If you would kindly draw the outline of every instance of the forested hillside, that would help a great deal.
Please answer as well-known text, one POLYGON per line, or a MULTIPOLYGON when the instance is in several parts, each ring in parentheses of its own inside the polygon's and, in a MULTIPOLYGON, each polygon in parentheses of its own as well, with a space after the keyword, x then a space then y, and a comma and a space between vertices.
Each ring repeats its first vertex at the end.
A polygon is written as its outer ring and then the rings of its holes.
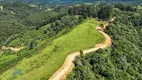
MULTIPOLYGON (((57 7, 51 11, 43 10, 42 11, 39 9, 40 12, 36 12, 20 19, 20 20, 23 19, 21 24, 22 24, 27 27, 23 27, 23 28, 30 27, 30 29, 27 29, 23 31, 20 30, 20 33, 15 35, 16 36, 8 37, 3 45, 8 46, 19 47, 23 47, 25 48, 18 52, 16 52, 9 50, 1 50, 0 55, 1 59, 0 60, 0 79, 11 79, 15 80, 20 78, 20 76, 25 79, 25 78, 30 80, 33 79, 49 79, 52 74, 61 66, 65 59, 67 55, 74 51, 76 51, 80 50, 80 47, 84 49, 84 48, 88 48, 92 46, 96 43, 98 43, 104 41, 104 39, 102 35, 96 31, 96 26, 99 25, 105 22, 100 22, 96 19, 93 19, 97 16, 93 16, 93 14, 92 13, 89 19, 89 15, 78 14, 70 14, 68 9, 69 7, 64 6, 62 7, 57 7), (14 66, 17 70, 18 67, 22 72, 18 75, 14 75, 13 70, 15 71, 14 66), (30 77, 30 74, 37 74, 36 70, 38 70, 38 69, 42 72, 38 75, 40 76, 30 77), (9 74, 8 70, 12 71, 9 73, 13 73, 13 74, 9 74), (88 41, 89 37, 93 38, 88 41), (23 65, 28 65, 24 67, 23 65), (48 70, 53 70, 49 72, 48 70), (72 46, 76 45, 76 47, 72 46), (52 67, 49 65, 53 65, 52 67), (4 75, 7 74, 7 76, 4 75), (24 76, 27 75, 27 77, 24 76), (95 38, 92 37, 94 36, 95 38)), ((83 4, 83 5, 79 6, 85 8, 80 10, 80 11, 87 10, 85 9, 93 10, 90 8, 96 8, 92 5, 88 5, 83 4)), ((87 14, 90 11, 86 11, 87 14)), ((98 14, 98 9, 97 12, 98 14)))
MULTIPOLYGON (((61 17, 65 16, 67 12, 67 9, 66 11, 64 10, 63 12, 59 12, 55 10, 51 11, 47 11, 48 7, 46 7, 43 9, 42 9, 39 7, 33 7, 28 4, 16 2, 14 3, 9 2, 5 2, 1 4, 3 7, 3 11, 0 11, 0 29, 1 27, 0 32, 0 46, 4 45, 8 45, 9 44, 8 42, 12 41, 14 39, 21 33, 22 34, 26 32, 24 31, 36 29, 37 30, 41 27, 53 22, 54 22, 59 19, 61 19, 61 17)), ((62 6, 60 9, 62 10, 62 6)))
POLYGON ((19 3, 2 3, 3 9, 4 10, 0 11, 0 46, 6 44, 4 43, 11 35, 11 39, 13 36, 13 39, 16 35, 17 34, 21 32, 25 32, 24 31, 32 28, 32 26, 27 26, 25 23, 25 21, 26 17, 32 14, 40 11, 39 9, 28 6, 30 5, 19 3), (28 11, 25 11, 26 10, 28 11))
POLYGON ((111 80, 141 80, 142 78, 142 57, 141 59, 142 55, 142 35, 141 37, 142 31, 142 16, 141 18, 142 11, 141 9, 137 10, 135 8, 134 12, 133 10, 130 10, 136 7, 131 5, 131 9, 124 9, 127 5, 122 5, 118 4, 114 6, 120 9, 114 9, 114 13, 111 13, 111 14, 116 16, 117 18, 117 20, 109 25, 107 29, 104 31, 106 32, 112 37, 113 45, 108 49, 103 50, 101 49, 96 52, 93 52, 85 56, 79 56, 76 58, 75 67, 72 73, 68 76, 68 80, 111 80))

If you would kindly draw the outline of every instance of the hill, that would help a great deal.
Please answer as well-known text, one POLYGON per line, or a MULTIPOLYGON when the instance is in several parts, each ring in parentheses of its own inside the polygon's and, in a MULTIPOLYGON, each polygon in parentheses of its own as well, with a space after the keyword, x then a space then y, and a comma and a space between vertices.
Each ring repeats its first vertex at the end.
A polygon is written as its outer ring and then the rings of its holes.
MULTIPOLYGON (((75 62, 75 68, 68 78, 70 80, 76 79, 83 80, 96 79, 117 80, 115 79, 123 80, 127 79, 131 80, 136 79, 141 80, 141 62, 141 56, 142 38, 141 34, 142 28, 141 30, 142 22, 142 12, 141 5, 137 5, 117 3, 113 3, 81 4, 75 5, 77 4, 71 6, 67 4, 68 5, 52 5, 52 7, 48 5, 41 6, 36 6, 30 3, 24 2, 23 3, 17 2, 12 2, 6 1, 8 2, 2 2, 1 5, 3 9, 0 13, 0 46, 5 47, 14 48, 12 49, 18 48, 22 48, 21 50, 16 52, 10 49, 6 49, 0 48, 0 80, 8 80, 6 79, 15 80, 23 79, 28 80, 45 80, 50 78, 62 65, 65 59, 70 53, 84 49, 87 49, 94 46, 97 43, 104 42, 104 36, 96 31, 96 26, 100 26, 103 27, 105 22, 114 17, 116 17, 116 22, 109 22, 110 24, 105 31, 107 33, 112 37, 112 41, 113 43, 111 48, 103 50, 99 49, 97 52, 93 52, 85 56, 82 55, 77 57, 75 62)), ((74 0, 71 2, 66 3, 73 4, 74 0)))
POLYGON ((3 10, 1 11, 0 12, 0 29, 1 27, 0 32, 0 46, 6 44, 5 41, 7 41, 7 40, 11 35, 11 38, 15 38, 13 37, 15 36, 19 33, 24 32, 24 31, 32 28, 32 26, 29 26, 25 25, 25 21, 26 17, 36 12, 40 11, 39 9, 31 7, 26 4, 18 3, 3 3, 2 6, 3 6, 3 10), (28 11, 25 11, 26 10, 28 11))
MULTIPOLYGON (((20 77, 16 77, 16 80, 17 79, 21 78, 29 80, 34 79, 43 79, 41 78, 47 79, 61 66, 64 61, 64 60, 68 54, 74 51, 79 51, 81 49, 85 49, 94 46, 94 44, 98 43, 103 42, 103 35, 96 31, 96 26, 101 24, 103 22, 98 22, 97 20, 93 19, 87 19, 82 23, 76 26, 72 31, 65 35, 54 40, 52 44, 43 49, 44 50, 39 51, 40 54, 34 56, 30 58, 25 59, 23 60, 16 66, 15 67, 19 68, 23 71, 24 75, 20 77), (34 75, 37 74, 39 75, 33 77, 29 75, 34 75), (52 65, 52 67, 49 66, 52 65)), ((12 74, 8 74, 13 72, 13 68, 12 68, 6 72, 2 75, 0 77, 3 79, 7 79, 11 78, 15 79, 15 78, 13 78, 12 74)))
MULTIPOLYGON (((91 79, 100 80, 133 80, 131 79, 137 80, 141 80, 142 78, 141 70, 142 70, 141 66, 142 61, 141 59, 142 53, 141 55, 142 49, 141 38, 142 28, 141 19, 142 21, 141 12, 142 11, 141 9, 136 11, 125 10, 121 8, 117 9, 113 9, 115 10, 114 13, 111 14, 117 16, 117 20, 109 25, 105 31, 112 37, 113 44, 111 48, 103 50, 101 49, 96 52, 93 52, 89 54, 86 56, 79 56, 76 58, 76 62, 75 64, 76 66, 71 74, 69 75, 67 80, 84 80, 88 79, 93 80, 91 79)), ((124 5, 125 7, 128 5, 124 5)), ((131 6, 134 7, 136 6, 131 6)))

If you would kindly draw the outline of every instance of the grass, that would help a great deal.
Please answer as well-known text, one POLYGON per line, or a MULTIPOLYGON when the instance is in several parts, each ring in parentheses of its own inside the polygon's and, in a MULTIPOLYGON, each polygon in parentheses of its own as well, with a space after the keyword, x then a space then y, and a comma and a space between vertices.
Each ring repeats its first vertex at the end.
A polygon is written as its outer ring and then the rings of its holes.
POLYGON ((51 77, 54 72, 55 72, 61 67, 64 62, 64 61, 67 56, 68 55, 73 52, 78 51, 82 49, 87 49, 93 47, 95 44, 104 42, 104 36, 96 30, 96 26, 100 25, 101 24, 105 22, 100 22, 95 19, 91 18, 92 19, 88 19, 83 22, 75 27, 75 28, 66 34, 54 40, 52 44, 49 46, 48 46, 42 50, 41 50, 39 54, 32 56, 34 57, 24 59, 24 60, 19 63, 16 67, 22 70, 23 75, 21 76, 17 74, 17 76, 13 76, 12 73, 13 72, 15 68, 12 68, 8 70, 3 74, 0 77, 0 79, 5 80, 9 79, 13 80, 17 80, 21 79, 26 80, 34 80, 47 79, 51 77))
POLYGON ((0 11, 3 11, 3 6, 0 6, 0 11))

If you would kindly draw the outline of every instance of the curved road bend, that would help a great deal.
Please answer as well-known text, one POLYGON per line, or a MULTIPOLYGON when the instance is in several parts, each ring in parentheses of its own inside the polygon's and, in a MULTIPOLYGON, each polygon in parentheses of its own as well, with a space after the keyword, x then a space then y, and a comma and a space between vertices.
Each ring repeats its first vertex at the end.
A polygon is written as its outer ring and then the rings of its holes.
MULTIPOLYGON (((66 77, 72 70, 74 66, 74 63, 73 62, 75 61, 75 57, 81 54, 79 53, 81 52, 74 52, 69 55, 67 57, 64 63, 61 68, 52 75, 49 79, 50 80, 62 80, 66 79, 66 77)), ((98 26, 99 27, 96 27, 97 30, 104 35, 105 39, 105 42, 102 44, 95 44, 97 45, 93 48, 85 50, 83 50, 83 53, 86 54, 97 50, 101 48, 103 49, 106 48, 110 47, 112 45, 112 41, 110 36, 104 32, 103 32, 102 28, 98 26)), ((110 20, 112 23, 116 18, 115 17, 110 20)), ((106 23, 104 26, 104 28, 107 28, 105 27, 109 25, 109 23, 106 23)))

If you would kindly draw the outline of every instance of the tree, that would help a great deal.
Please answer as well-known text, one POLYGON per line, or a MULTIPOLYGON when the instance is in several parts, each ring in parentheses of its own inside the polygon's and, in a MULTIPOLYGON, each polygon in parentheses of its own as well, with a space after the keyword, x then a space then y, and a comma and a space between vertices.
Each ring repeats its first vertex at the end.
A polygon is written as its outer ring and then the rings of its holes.
POLYGON ((88 15, 87 17, 87 13, 83 13, 83 18, 86 19, 87 19, 88 15))
POLYGON ((78 51, 80 52, 80 56, 83 57, 84 57, 83 51, 82 50, 78 51))
POLYGON ((104 24, 100 24, 100 26, 103 30, 104 28, 104 24))
POLYGON ((108 5, 101 7, 98 13, 98 17, 102 19, 106 20, 110 17, 112 9, 112 6, 111 5, 108 5))
POLYGON ((39 30, 40 26, 38 23, 36 26, 36 30, 39 30))
POLYGON ((29 43, 28 48, 29 50, 33 49, 34 45, 34 42, 33 41, 29 43))
POLYGON ((83 20, 83 16, 79 16, 79 22, 82 22, 83 20))
POLYGON ((47 32, 47 29, 44 29, 44 34, 48 33, 47 32))

